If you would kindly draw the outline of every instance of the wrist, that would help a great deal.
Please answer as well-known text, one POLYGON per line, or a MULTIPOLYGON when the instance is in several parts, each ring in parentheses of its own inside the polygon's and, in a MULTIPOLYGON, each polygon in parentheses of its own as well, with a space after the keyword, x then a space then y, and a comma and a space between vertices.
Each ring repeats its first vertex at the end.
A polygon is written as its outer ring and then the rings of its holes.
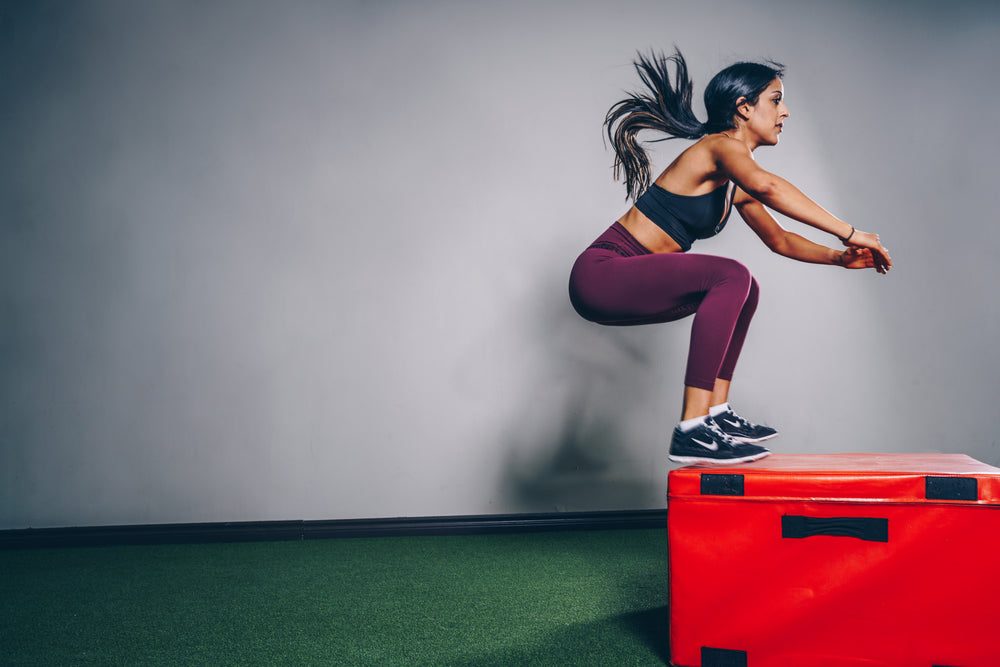
POLYGON ((844 243, 848 243, 854 235, 856 230, 853 225, 849 225, 850 231, 844 235, 837 237, 844 243))

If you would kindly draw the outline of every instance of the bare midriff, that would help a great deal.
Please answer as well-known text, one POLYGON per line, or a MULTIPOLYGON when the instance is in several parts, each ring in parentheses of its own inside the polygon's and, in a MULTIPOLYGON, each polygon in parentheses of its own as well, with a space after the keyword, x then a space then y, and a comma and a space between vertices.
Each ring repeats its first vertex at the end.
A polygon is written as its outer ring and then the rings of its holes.
POLYGON ((682 248, 675 240, 641 212, 633 206, 618 221, 640 244, 655 254, 681 252, 682 248))

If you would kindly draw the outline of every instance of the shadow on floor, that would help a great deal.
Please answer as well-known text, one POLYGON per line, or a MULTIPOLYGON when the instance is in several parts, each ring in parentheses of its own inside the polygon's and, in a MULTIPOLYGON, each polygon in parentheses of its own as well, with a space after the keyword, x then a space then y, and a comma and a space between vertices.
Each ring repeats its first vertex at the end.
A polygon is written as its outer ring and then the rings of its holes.
POLYGON ((514 645, 493 649, 488 654, 457 660, 453 664, 465 667, 483 667, 537 665, 550 665, 562 667, 566 665, 604 667, 611 665, 622 666, 669 666, 668 611, 666 606, 652 609, 620 615, 597 621, 566 626, 530 643, 514 645))
POLYGON ((640 640, 666 664, 670 662, 669 647, 669 610, 667 606, 626 614, 620 618, 623 624, 633 632, 636 637, 640 640))

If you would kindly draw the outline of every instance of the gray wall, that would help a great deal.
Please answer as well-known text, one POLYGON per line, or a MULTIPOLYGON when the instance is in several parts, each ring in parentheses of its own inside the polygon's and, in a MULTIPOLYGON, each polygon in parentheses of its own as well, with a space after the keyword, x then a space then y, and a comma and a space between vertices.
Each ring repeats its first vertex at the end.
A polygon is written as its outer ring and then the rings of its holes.
MULTIPOLYGON (((879 232, 898 265, 888 277, 795 263, 769 253, 735 216, 724 236, 699 244, 697 251, 733 256, 748 264, 762 282, 763 297, 734 387, 733 403, 746 415, 781 427, 778 452, 964 452, 999 465, 997 254, 1000 232, 995 216, 1000 9, 996 3, 715 1, 707 2, 121 2, 3 2, 0 20, 0 528, 139 523, 376 517, 664 507, 668 436, 679 411, 689 323, 615 330, 588 324, 573 314, 566 297, 566 278, 575 255, 624 211, 624 189, 612 181, 600 124, 608 107, 637 82, 629 64, 636 49, 681 47, 692 65, 699 96, 711 74, 738 58, 770 57, 786 63, 789 119, 780 147, 758 151, 759 161, 859 228, 879 232)), ((659 169, 685 145, 668 141, 654 149, 659 169)))

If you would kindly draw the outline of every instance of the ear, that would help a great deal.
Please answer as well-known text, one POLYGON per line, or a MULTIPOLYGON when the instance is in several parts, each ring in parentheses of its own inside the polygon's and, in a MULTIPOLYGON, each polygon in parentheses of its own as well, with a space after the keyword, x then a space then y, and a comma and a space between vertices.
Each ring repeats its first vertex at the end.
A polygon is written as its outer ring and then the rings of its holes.
POLYGON ((751 112, 752 108, 745 97, 741 97, 737 100, 736 107, 736 114, 744 121, 748 120, 751 112))

